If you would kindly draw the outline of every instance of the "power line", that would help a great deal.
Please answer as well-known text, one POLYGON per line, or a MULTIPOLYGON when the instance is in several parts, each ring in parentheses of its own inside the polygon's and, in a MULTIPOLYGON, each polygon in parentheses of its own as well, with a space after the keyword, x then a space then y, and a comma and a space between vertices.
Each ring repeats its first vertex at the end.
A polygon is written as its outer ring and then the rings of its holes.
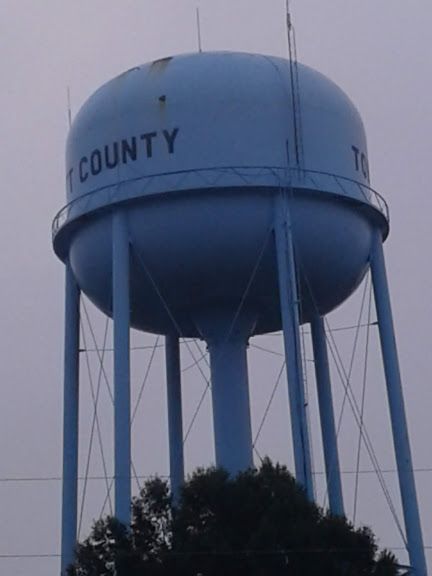
MULTIPOLYGON (((211 552, 194 552, 190 551, 183 553, 177 552, 169 553, 167 554, 175 556, 195 554, 196 555, 222 556, 246 554, 272 555, 276 554, 281 555, 281 554, 286 555, 296 552, 319 553, 337 553, 349 551, 353 551, 353 548, 292 548, 281 550, 244 550, 221 552, 217 551, 211 552)), ((0 559, 8 560, 15 559, 56 559, 60 558, 60 553, 29 553, 27 554, 0 554, 0 559)), ((397 551, 406 551, 406 547, 402 546, 385 546, 386 549, 397 551)), ((432 545, 426 545, 422 548, 426 550, 432 550, 432 545)))
MULTIPOLYGON (((10 477, 0 477, 0 483, 31 483, 56 482, 61 482, 63 478, 60 476, 33 476, 25 477, 14 476, 10 477)), ((357 474, 368 475, 375 475, 376 471, 373 469, 366 469, 358 471, 354 469, 340 470, 341 475, 353 475, 357 474)), ((420 467, 412 469, 415 474, 432 473, 432 467, 420 467)), ((86 480, 93 481, 105 481, 107 477, 98 475, 88 476, 86 480)), ((397 474, 397 468, 388 468, 386 469, 381 469, 381 473, 386 474, 397 474)), ((139 479, 143 479, 154 478, 157 474, 146 474, 142 475, 135 475, 139 479)), ((311 473, 317 476, 321 476, 325 475, 325 471, 320 470, 316 470, 311 473)), ((160 478, 169 478, 169 474, 157 475, 160 478)), ((85 477, 83 476, 78 477, 78 481, 84 481, 85 477)), ((108 479, 112 479, 114 476, 108 476, 108 479)))
POLYGON ((58 553, 56 554, 0 554, 0 559, 48 559, 50 558, 55 559, 60 558, 60 554, 58 553))

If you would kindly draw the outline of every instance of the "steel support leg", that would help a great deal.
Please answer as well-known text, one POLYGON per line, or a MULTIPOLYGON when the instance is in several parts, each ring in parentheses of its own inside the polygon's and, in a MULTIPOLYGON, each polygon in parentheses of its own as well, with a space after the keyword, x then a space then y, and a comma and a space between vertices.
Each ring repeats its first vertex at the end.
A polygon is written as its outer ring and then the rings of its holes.
POLYGON ((383 250, 381 234, 376 232, 370 262, 377 315, 384 367, 397 466, 410 562, 416 576, 426 576, 427 572, 419 513, 409 440, 395 336, 383 250))
POLYGON ((114 349, 114 440, 115 494, 115 517, 126 525, 130 524, 131 490, 131 447, 130 424, 130 356, 129 333, 130 311, 129 276, 129 242, 126 217, 123 213, 118 212, 113 215, 113 275, 112 279, 113 293, 114 349))
POLYGON ((178 502, 181 488, 184 481, 183 427, 182 422, 182 405, 181 384, 179 339, 177 335, 170 334, 165 337, 166 365, 167 391, 169 446, 170 475, 171 485, 171 491, 173 496, 174 502, 178 502))
POLYGON ((313 350, 320 416, 326 475, 327 487, 329 498, 329 504, 331 513, 335 515, 344 516, 344 509, 342 489, 334 414, 332 399, 331 384, 328 359, 326 336, 323 320, 317 313, 311 322, 313 350))
POLYGON ((275 241, 277 260, 281 313, 284 341, 290 405, 296 479, 305 488, 308 498, 312 501, 314 497, 309 436, 306 411, 299 330, 299 318, 297 284, 288 200, 284 192, 276 197, 275 208, 275 241))
POLYGON ((69 263, 66 264, 65 309, 64 374, 64 395, 63 402, 64 406, 63 429, 63 470, 61 560, 61 575, 65 576, 67 567, 73 562, 77 535, 77 490, 78 468, 79 384, 79 321, 80 293, 69 263))

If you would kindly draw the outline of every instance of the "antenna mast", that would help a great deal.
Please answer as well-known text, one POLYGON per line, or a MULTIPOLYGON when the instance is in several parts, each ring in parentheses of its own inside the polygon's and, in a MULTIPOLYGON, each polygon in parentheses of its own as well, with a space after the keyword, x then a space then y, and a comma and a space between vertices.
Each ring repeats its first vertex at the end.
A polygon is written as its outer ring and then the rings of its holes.
POLYGON ((289 0, 286 0, 286 19, 287 39, 289 60, 290 76, 290 83, 292 104, 293 116, 293 122, 294 140, 296 167, 303 168, 303 151, 302 125, 298 67, 295 30, 292 21, 290 9, 289 0))
POLYGON ((196 9, 196 16, 197 34, 198 46, 198 50, 201 54, 202 50, 201 31, 200 14, 200 10, 198 6, 196 9))

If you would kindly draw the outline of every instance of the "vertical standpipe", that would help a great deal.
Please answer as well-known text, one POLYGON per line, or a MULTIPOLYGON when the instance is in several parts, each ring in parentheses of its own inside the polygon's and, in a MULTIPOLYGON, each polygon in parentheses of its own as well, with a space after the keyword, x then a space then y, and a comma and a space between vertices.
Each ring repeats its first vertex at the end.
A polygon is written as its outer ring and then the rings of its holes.
POLYGON ((253 467, 253 454, 249 396, 247 356, 247 342, 253 322, 239 314, 222 311, 219 314, 204 318, 198 323, 207 342, 210 358, 214 434, 216 465, 225 468, 230 474, 234 475, 243 470, 253 467))
POLYGON ((288 201, 285 191, 280 191, 275 200, 275 222, 274 227, 278 274, 281 313, 290 405, 292 433, 296 478, 305 489, 308 498, 312 501, 314 497, 309 436, 305 401, 299 328, 299 319, 297 282, 288 201))
POLYGON ((329 366, 326 337, 323 319, 317 312, 311 322, 312 339, 316 379, 324 455, 327 487, 330 511, 333 515, 344 516, 344 509, 342 488, 337 443, 337 438, 334 417, 329 366))
POLYGON ((182 418, 181 372, 180 367, 180 354, 179 337, 175 334, 170 334, 165 337, 166 368, 168 423, 169 447, 170 478, 171 486, 171 491, 175 503, 178 502, 180 492, 184 479, 183 429, 182 418))
POLYGON ((66 262, 65 289, 65 329, 64 352, 64 386, 63 451, 63 472, 62 505, 61 563, 61 575, 65 576, 67 568, 73 561, 77 535, 77 490, 78 468, 78 437, 79 415, 79 326, 80 292, 75 280, 70 264, 66 262))
POLYGON ((127 222, 124 212, 117 211, 113 214, 112 229, 113 246, 112 251, 112 285, 114 341, 114 447, 115 517, 127 526, 130 522, 131 494, 131 455, 130 412, 130 337, 129 333, 130 315, 130 299, 129 282, 130 254, 127 222))
POLYGON ((405 524, 409 557, 415 576, 426 576, 427 572, 419 513, 409 440, 395 336, 388 284, 387 280, 381 233, 376 231, 374 239, 370 261, 375 301, 384 367, 394 444, 405 524))

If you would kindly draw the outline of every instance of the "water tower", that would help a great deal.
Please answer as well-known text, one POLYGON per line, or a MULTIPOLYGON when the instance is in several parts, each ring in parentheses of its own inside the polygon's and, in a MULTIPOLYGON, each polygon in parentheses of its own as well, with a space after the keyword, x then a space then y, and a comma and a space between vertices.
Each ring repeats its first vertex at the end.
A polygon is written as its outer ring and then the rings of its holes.
POLYGON ((129 522, 131 492, 129 327, 166 336, 166 349, 171 486, 175 492, 183 479, 182 427, 179 352, 179 337, 197 337, 206 341, 210 355, 216 463, 234 473, 253 465, 246 347, 251 336, 283 329, 296 477, 313 499, 310 447, 305 407, 299 332, 300 323, 311 323, 330 508, 336 514, 344 514, 323 317, 351 295, 371 267, 410 560, 418 575, 425 576, 426 570, 382 245, 390 229, 385 201, 370 188, 366 140, 361 118, 352 103, 336 85, 315 70, 280 58, 240 53, 222 52, 193 54, 161 59, 132 69, 105 84, 90 97, 75 118, 66 144, 67 204, 54 219, 53 230, 54 251, 66 265, 66 292, 62 570, 72 560, 76 537, 78 436, 79 342, 79 300, 81 291, 114 321, 115 516, 129 522))

